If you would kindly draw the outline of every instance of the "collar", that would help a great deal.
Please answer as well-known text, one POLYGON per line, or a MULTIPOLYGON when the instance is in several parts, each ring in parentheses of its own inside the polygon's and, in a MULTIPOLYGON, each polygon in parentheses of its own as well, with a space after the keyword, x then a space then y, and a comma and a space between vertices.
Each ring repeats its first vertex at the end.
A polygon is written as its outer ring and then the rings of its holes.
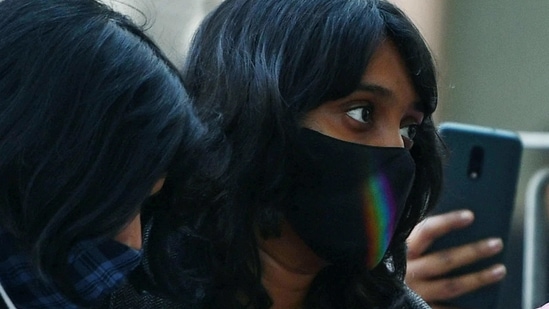
POLYGON ((8 298, 19 308, 76 308, 93 305, 110 293, 123 283, 127 275, 140 263, 142 251, 133 249, 110 239, 103 238, 81 241, 75 244, 69 253, 63 282, 72 290, 70 296, 61 290, 51 277, 40 278, 34 267, 28 254, 20 250, 16 238, 5 231, 0 230, 0 242, 2 246, 0 253, 0 280, 8 298))

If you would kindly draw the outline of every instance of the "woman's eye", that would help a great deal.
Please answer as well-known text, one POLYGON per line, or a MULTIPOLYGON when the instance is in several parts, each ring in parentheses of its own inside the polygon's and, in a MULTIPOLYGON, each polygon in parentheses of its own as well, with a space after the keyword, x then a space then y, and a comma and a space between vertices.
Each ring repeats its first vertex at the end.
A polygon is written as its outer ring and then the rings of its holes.
POLYGON ((373 107, 371 106, 361 106, 352 109, 346 112, 347 115, 355 120, 356 120, 362 123, 369 123, 372 121, 373 111, 373 107))
POLYGON ((403 138, 404 139, 406 148, 410 149, 413 145, 413 142, 418 130, 418 125, 409 125, 402 128, 400 128, 400 134, 403 138))

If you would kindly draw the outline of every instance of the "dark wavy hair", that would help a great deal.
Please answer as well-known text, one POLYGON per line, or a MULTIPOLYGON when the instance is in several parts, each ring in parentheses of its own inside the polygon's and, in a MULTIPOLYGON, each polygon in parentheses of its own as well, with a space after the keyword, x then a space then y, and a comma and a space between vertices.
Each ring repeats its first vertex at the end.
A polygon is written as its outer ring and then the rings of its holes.
POLYGON ((183 71, 184 83, 200 114, 207 122, 218 124, 223 130, 233 152, 225 180, 231 198, 224 203, 214 203, 193 212, 184 241, 180 270, 164 278, 173 291, 186 289, 185 297, 196 299, 200 294, 209 308, 238 308, 243 303, 254 309, 269 308, 271 301, 261 283, 261 270, 257 251, 256 228, 266 237, 277 237, 284 210, 283 202, 292 184, 292 157, 297 131, 304 115, 324 102, 344 97, 356 89, 372 55, 384 39, 392 39, 405 62, 413 84, 420 98, 426 117, 420 126, 411 152, 416 164, 416 178, 403 215, 383 262, 374 269, 353 275, 344 274, 335 266, 328 267, 317 276, 306 300, 306 308, 388 308, 396 305, 403 294, 406 257, 406 239, 412 229, 435 203, 439 194, 441 181, 441 161, 439 142, 431 116, 437 105, 437 88, 434 64, 429 49, 413 24, 400 10, 388 2, 370 0, 226 0, 203 21, 195 35, 183 71))
POLYGON ((143 32, 127 18, 95 0, 3 0, 0 4, 0 227, 14 236, 28 253, 40 274, 52 274, 67 258, 69 249, 79 240, 102 237, 113 237, 135 216, 157 180, 171 173, 183 174, 193 163, 191 154, 200 142, 204 129, 188 99, 178 71, 143 32))

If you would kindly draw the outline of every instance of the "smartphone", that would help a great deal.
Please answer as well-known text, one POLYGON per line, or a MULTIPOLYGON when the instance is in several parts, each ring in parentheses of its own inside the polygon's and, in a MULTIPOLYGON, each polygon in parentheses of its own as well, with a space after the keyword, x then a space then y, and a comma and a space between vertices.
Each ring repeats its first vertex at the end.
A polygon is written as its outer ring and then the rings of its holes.
MULTIPOLYGON (((441 198, 433 213, 444 213, 454 210, 467 208, 474 212, 475 219, 471 226, 450 233, 435 241, 429 251, 432 252, 465 244, 491 237, 500 237, 504 243, 504 250, 497 255, 456 270, 448 276, 456 276, 484 269, 496 263, 504 263, 505 247, 511 228, 511 219, 514 206, 519 173, 522 150, 522 144, 517 134, 509 131, 473 125, 447 122, 439 125, 439 133, 447 146, 448 156, 444 166, 443 189, 441 198)), ((501 286, 501 282, 459 297, 447 302, 448 306, 471 309, 486 309, 497 308, 501 286)))

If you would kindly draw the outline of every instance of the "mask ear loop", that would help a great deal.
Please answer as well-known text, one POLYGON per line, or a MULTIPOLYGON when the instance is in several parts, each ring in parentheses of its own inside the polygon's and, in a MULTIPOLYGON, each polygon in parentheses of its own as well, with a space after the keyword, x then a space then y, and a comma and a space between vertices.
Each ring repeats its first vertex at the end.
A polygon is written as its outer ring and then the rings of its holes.
POLYGON ((9 297, 1 284, 0 285, 0 296, 1 294, 3 301, 4 299, 5 304, 7 307, 7 309, 17 309, 9 297))

